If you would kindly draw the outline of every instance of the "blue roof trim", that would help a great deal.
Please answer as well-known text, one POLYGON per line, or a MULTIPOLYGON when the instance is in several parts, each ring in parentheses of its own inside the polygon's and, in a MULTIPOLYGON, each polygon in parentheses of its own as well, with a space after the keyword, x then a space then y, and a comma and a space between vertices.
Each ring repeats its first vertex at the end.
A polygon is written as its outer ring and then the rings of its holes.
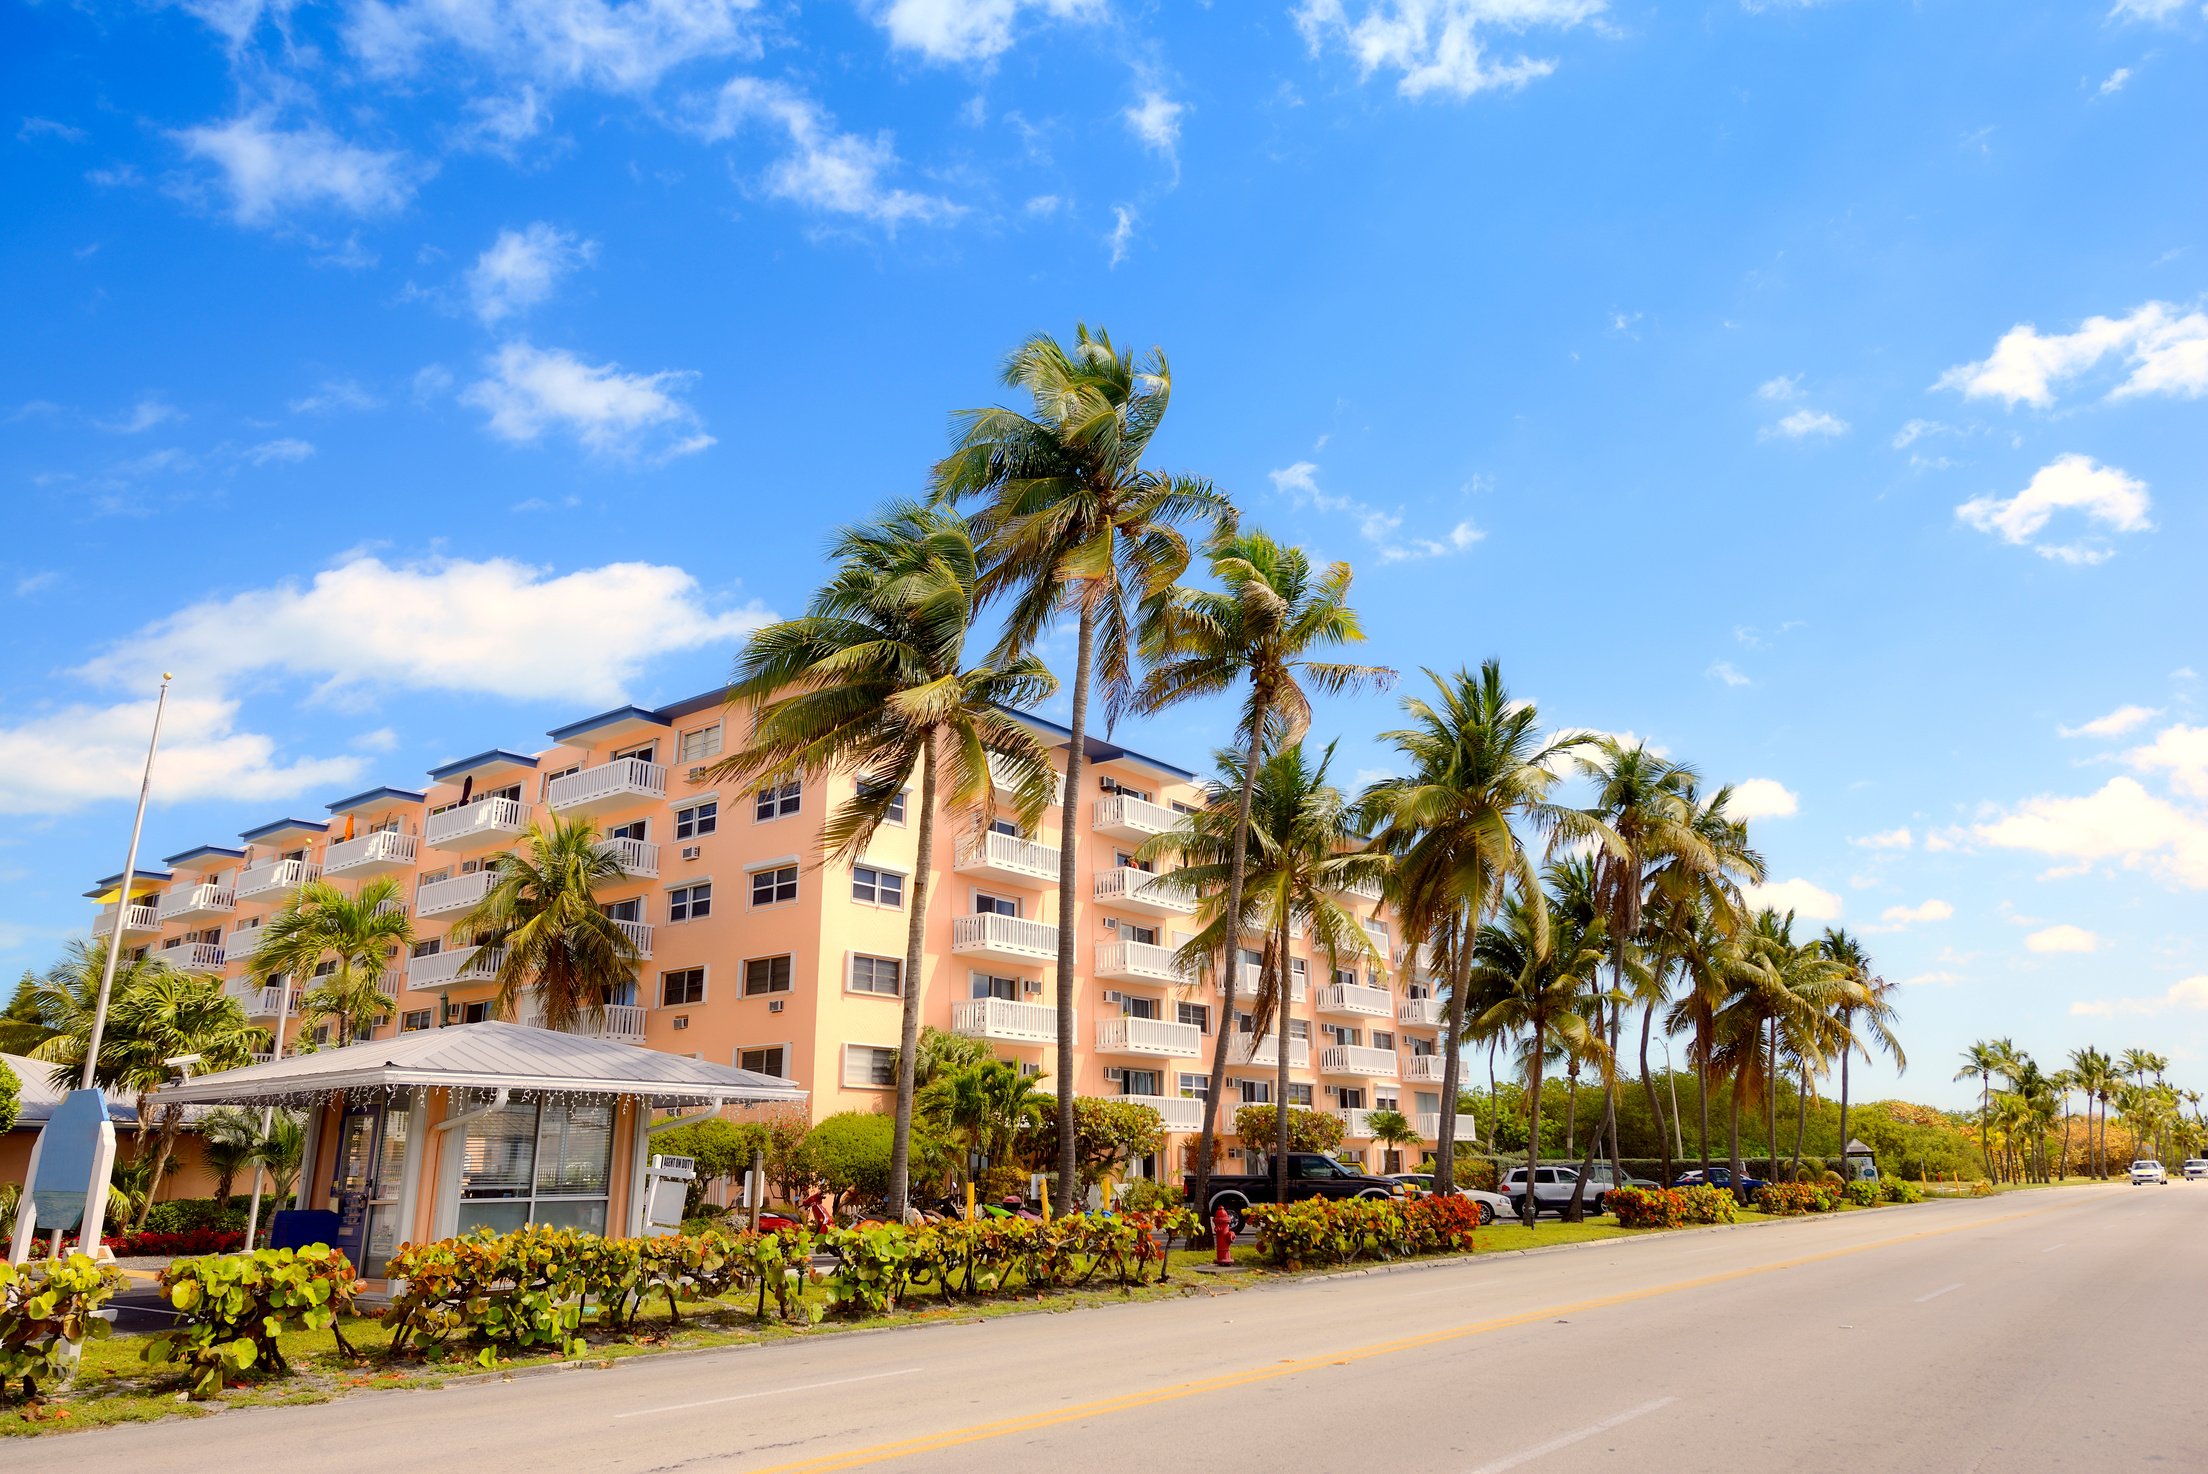
MULTIPOLYGON (((173 872, 165 867, 138 866, 133 873, 133 880, 150 880, 165 881, 173 878, 173 872)), ((85 898, 93 899, 122 883, 124 876, 119 872, 97 882, 93 888, 84 893, 85 898)))
POLYGON ((722 686, 658 708, 656 714, 664 720, 670 723, 704 711, 718 709, 727 703, 728 687, 722 686))
POLYGON ((433 780, 444 781, 495 764, 516 766, 533 769, 539 765, 536 757, 517 754, 501 749, 491 749, 479 754, 431 769, 428 774, 433 780))
POLYGON ((331 813, 342 813, 381 799, 393 799, 405 802, 418 803, 424 801, 425 793, 385 786, 381 786, 349 797, 326 806, 331 813))
POLYGON ((204 844, 163 858, 166 864, 173 865, 182 864, 202 857, 217 856, 224 858, 243 859, 245 852, 241 849, 211 844, 204 844))
POLYGON ((656 725, 665 726, 671 724, 656 712, 631 705, 620 707, 552 730, 547 734, 557 742, 566 742, 577 736, 626 720, 640 720, 656 725))
POLYGON ((285 818, 241 833, 240 838, 250 843, 266 836, 294 829, 320 833, 326 833, 329 827, 326 821, 292 818, 285 818))
MULTIPOLYGON (((1179 766, 1100 739, 1092 733, 1086 740, 1086 755, 1090 761, 1134 761, 1189 782, 1197 781, 1197 774, 1179 766)), ((1069 727, 1030 712, 1012 708, 1000 708, 1008 715, 1030 725, 1044 729, 1065 741, 1070 741, 1071 731, 1069 727)))

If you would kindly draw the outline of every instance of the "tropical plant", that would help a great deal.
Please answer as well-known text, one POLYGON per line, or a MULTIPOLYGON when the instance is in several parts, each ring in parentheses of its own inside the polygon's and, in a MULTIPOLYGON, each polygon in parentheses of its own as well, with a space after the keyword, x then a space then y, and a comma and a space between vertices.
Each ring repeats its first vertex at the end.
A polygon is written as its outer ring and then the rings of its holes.
POLYGON ((237 1176, 252 1166, 261 1141, 259 1113, 236 1107, 218 1107, 207 1112, 198 1123, 205 1163, 215 1178, 215 1197, 218 1204, 227 1207, 232 1197, 237 1176))
MULTIPOLYGON (((1000 406, 963 411, 954 416, 953 449, 932 471, 933 499, 951 504, 978 499, 986 567, 980 586, 984 601, 1008 603, 992 664, 1031 649, 1063 614, 1075 618, 1076 648, 1065 770, 1056 969, 1057 1075, 1073 1080, 1079 825, 1071 817, 1083 799, 1092 688, 1104 697, 1106 728, 1134 702, 1134 663, 1142 631, 1188 566, 1189 548, 1178 527, 1191 520, 1232 521, 1229 501, 1204 481, 1150 470, 1142 462, 1170 402, 1171 377, 1164 355, 1156 348, 1139 360, 1081 324, 1070 347, 1040 333, 1028 339, 1007 359, 1002 381, 1031 398, 1031 413, 1000 406)), ((1057 1169, 1062 1200, 1077 1187, 1076 1126, 1070 1090, 1059 1103, 1057 1169)))
POLYGON ((1873 1044, 1893 1058, 1897 1072, 1906 1071, 1907 1059, 1894 1027, 1897 1012, 1894 1001, 1896 986, 1879 975, 1861 941, 1843 929, 1828 928, 1817 943, 1825 956, 1842 970, 1844 980, 1852 986, 1842 999, 1837 1018, 1846 1038, 1840 1053, 1839 1142, 1844 1153, 1850 1140, 1849 1129, 1850 1092, 1849 1061, 1859 1051, 1868 1061, 1873 1044))
MULTIPOLYGON (((970 526, 954 514, 900 502, 873 523, 841 530, 831 549, 832 572, 801 618, 774 623, 753 634, 738 660, 728 702, 756 713, 749 742, 709 769, 710 778, 747 787, 846 773, 857 778, 856 792, 820 830, 824 857, 844 862, 858 856, 917 781, 916 854, 932 858, 938 811, 964 815, 977 835, 994 814, 995 762, 1016 790, 1018 822, 1031 829, 1051 802, 1055 774, 1045 749, 1011 712, 1046 699, 1058 685, 1041 660, 1029 653, 1006 653, 972 666, 964 653, 974 630, 981 568, 970 526)), ((905 959, 901 975, 902 1013, 888 1207, 895 1216, 906 1207, 928 904, 934 865, 923 861, 910 876, 905 959)))
POLYGON ((1366 1119, 1366 1127, 1372 1138, 1384 1147, 1404 1151, 1413 1151, 1422 1144, 1423 1138, 1410 1118, 1398 1109, 1381 1108, 1371 1111, 1366 1119))
POLYGON ((1021 1151, 1022 1139, 1032 1137, 1051 1116, 1054 1102, 1039 1089, 1038 1078, 1024 1075, 1016 1066, 992 1059, 936 1077, 918 1097, 916 1117, 963 1145, 985 1168, 1036 1154, 1021 1151))
POLYGON ((1963 1064, 1954 1077, 1957 1081, 1972 1079, 1979 1083, 1981 1091, 1979 1116, 1981 1145, 1986 1173, 1990 1179, 1994 1173, 1990 1142, 1994 1080, 2003 1070, 2007 1055, 1995 1042, 1977 1041, 1965 1049, 1963 1056, 1963 1064))
POLYGON ((398 880, 380 876, 364 883, 356 895, 348 895, 331 882, 319 879, 304 884, 263 930, 252 956, 251 974, 260 986, 286 986, 293 981, 309 984, 300 1004, 302 1030, 320 1018, 334 1021, 339 1046, 366 1035, 393 1012, 395 1005, 386 976, 395 959, 413 944, 415 935, 398 880))
POLYGON ((544 1027, 564 1031, 601 1018, 605 1007, 634 988, 639 953, 635 942, 599 904, 597 894, 627 877, 616 846, 602 842, 589 819, 532 821, 515 849, 495 853, 486 864, 491 876, 484 896, 451 926, 446 942, 492 949, 498 957, 494 1014, 512 1019, 524 994, 530 995, 544 1027))

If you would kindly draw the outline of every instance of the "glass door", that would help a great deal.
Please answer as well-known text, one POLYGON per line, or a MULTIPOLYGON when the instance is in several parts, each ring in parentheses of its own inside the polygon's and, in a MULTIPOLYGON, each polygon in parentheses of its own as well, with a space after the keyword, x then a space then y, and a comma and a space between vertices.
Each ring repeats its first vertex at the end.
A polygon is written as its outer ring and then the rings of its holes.
POLYGON ((367 1223, 377 1163, 378 1136, 383 1114, 381 1106, 348 1106, 341 1123, 329 1199, 339 1218, 334 1243, 362 1273, 366 1273, 367 1223))

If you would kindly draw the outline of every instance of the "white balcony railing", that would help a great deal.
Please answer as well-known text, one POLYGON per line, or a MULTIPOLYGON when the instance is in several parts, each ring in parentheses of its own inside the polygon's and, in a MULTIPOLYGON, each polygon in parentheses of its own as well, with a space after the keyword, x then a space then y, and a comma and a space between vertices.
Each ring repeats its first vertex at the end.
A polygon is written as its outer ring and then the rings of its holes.
POLYGON ((1402 1078, 1412 1081, 1427 1082, 1440 1082, 1444 1079, 1445 1059, 1441 1053, 1437 1052, 1432 1054, 1412 1055, 1403 1063, 1402 1078))
POLYGON ((293 990, 288 1007, 285 998, 284 986, 259 986, 246 982, 229 984, 224 990, 226 995, 237 1001, 249 1018, 275 1018, 287 1013, 296 1014, 303 995, 300 990, 293 990))
POLYGON ((95 936, 106 937, 113 929, 120 914, 125 935, 150 933, 160 929, 160 918, 157 904, 133 904, 123 908, 112 904, 99 909, 92 928, 95 936))
POLYGON ((1382 899, 1382 886, 1377 880, 1358 880, 1342 884, 1338 889, 1338 893, 1359 900, 1370 902, 1377 902, 1382 899))
POLYGON ((223 945, 227 961, 240 961, 251 956, 258 949, 268 928, 260 924, 249 926, 241 924, 227 936, 223 945))
MULTIPOLYGON (((1000 803, 1016 802, 1018 794, 1010 775, 1010 762, 1000 754, 988 753, 987 760, 996 800, 1000 803)), ((1052 805, 1061 804, 1063 796, 1063 774, 1053 774, 1048 802, 1052 805)))
POLYGON ((627 877, 656 877, 660 872, 659 845, 627 836, 601 840, 596 847, 599 853, 609 856, 619 865, 627 877))
POLYGON ((1060 852, 1039 842, 1014 835, 989 832, 960 839, 955 851, 954 867, 958 872, 1021 881, 1054 881, 1058 878, 1060 852))
POLYGON ((1176 964, 1174 949, 1158 945, 1133 941, 1109 941, 1095 943, 1095 975, 1100 979, 1124 981, 1148 981, 1178 984, 1190 981, 1176 964))
POLYGON ((226 958, 225 950, 220 944, 201 941, 186 941, 163 949, 157 955, 160 960, 175 968, 193 972, 219 972, 225 966, 226 958))
POLYGON ((1412 1117, 1413 1123, 1422 1137, 1430 1140, 1438 1138, 1440 1123, 1440 1112, 1421 1112, 1412 1117))
POLYGON ((1056 1010, 1054 1004, 987 998, 954 1003, 952 1016, 954 1033, 971 1037, 1033 1043, 1056 1043, 1057 1036, 1056 1010))
POLYGON ((438 953, 410 958, 406 968, 406 981, 408 988, 419 991, 457 983, 491 981, 504 960, 504 949, 459 946, 444 949, 438 953))
POLYGON ((1182 816, 1171 808, 1126 794, 1111 794, 1095 800, 1092 826, 1099 832, 1121 838, 1140 839, 1168 832, 1178 826, 1182 816))
POLYGON ((1390 1015, 1393 998, 1388 990, 1361 985, 1336 983, 1321 987, 1316 1007, 1320 1013, 1385 1018, 1390 1015))
MULTIPOLYGON (((644 1041, 647 1009, 631 1004, 606 1004, 593 1016, 586 1013, 563 1031, 574 1035, 642 1045, 644 1041)), ((532 1027, 547 1028, 541 1007, 531 1000, 518 1011, 518 1022, 532 1027)))
POLYGON ((557 811, 611 807, 635 800, 664 798, 666 790, 666 767, 638 758, 625 758, 558 777, 548 785, 546 799, 548 806, 557 811))
MULTIPOLYGON (((1254 998, 1262 975, 1260 964, 1241 963, 1238 987, 1238 999, 1254 998)), ((1290 1001, 1298 1003, 1305 1001, 1307 994, 1307 978, 1306 974, 1290 973, 1290 1001)), ((1224 980, 1214 985, 1214 992, 1224 993, 1224 980)))
POLYGON ((1330 1075, 1345 1075, 1376 1078, 1396 1078, 1398 1074, 1398 1060, 1395 1050, 1359 1045, 1338 1044, 1325 1047, 1321 1056, 1320 1073, 1330 1075))
POLYGON ((162 923, 187 918, 214 916, 229 913, 235 909, 235 893, 228 887, 210 883, 201 883, 172 889, 162 894, 159 904, 159 916, 162 923))
POLYGON ((410 868, 414 865, 418 851, 417 837, 394 830, 379 830, 328 846, 324 856, 323 869, 325 875, 362 874, 410 868))
POLYGON ((525 831, 528 819, 527 807, 515 799, 492 796, 428 815, 424 823, 424 843, 433 848, 460 851, 472 851, 505 845, 525 831))
MULTIPOLYGON (((1230 1052, 1230 1059, 1234 1064, 1278 1066, 1278 1034, 1269 1033, 1261 1037, 1250 1033, 1237 1034, 1230 1052)), ((1301 1038, 1290 1038, 1289 1063, 1292 1068, 1307 1068, 1309 1063, 1309 1041, 1301 1038)))
POLYGON ((1055 925, 1037 920, 991 913, 953 917, 953 953, 1025 960, 1049 960, 1057 956, 1057 929, 1055 925))
POLYGON ((242 898, 277 891, 294 889, 320 876, 320 867, 301 859, 278 859, 248 867, 240 873, 235 888, 235 896, 242 898))
POLYGON ((1098 903, 1156 914, 1192 915, 1198 906, 1195 895, 1160 884, 1160 876, 1130 866, 1116 866, 1097 872, 1094 878, 1094 898, 1098 903))
POLYGON ((1345 1138, 1363 1140, 1371 1138, 1370 1118, 1373 1113, 1372 1109, 1344 1108, 1334 1112, 1343 1121, 1345 1138))
POLYGON ((470 907, 481 901, 490 887, 493 876, 491 870, 485 869, 423 884, 417 890, 415 900, 417 914, 424 917, 452 912, 470 907))
POLYGON ((1162 1020, 1124 1016, 1099 1020, 1097 1026, 1097 1050, 1099 1054, 1134 1055, 1195 1059, 1202 1055, 1203 1033, 1197 1026, 1162 1020))
POLYGON ((1192 1097, 1124 1094, 1107 1098, 1150 1107, 1159 1113, 1164 1129, 1169 1132, 1193 1132, 1201 1129, 1203 1101, 1192 1097))
POLYGON ((651 924, 639 921, 615 919, 615 927, 629 938, 639 958, 648 959, 652 956, 653 928, 651 924))
POLYGON ((1444 1021, 1444 1004, 1437 997, 1405 999, 1398 1007, 1397 1018, 1400 1024, 1413 1027, 1437 1027, 1444 1021))

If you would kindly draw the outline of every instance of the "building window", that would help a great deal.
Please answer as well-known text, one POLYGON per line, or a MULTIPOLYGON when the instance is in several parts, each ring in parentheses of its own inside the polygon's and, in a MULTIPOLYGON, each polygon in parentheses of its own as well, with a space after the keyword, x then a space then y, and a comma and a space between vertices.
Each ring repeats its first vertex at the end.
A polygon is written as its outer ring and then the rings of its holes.
POLYGON ((1157 1097, 1162 1095, 1162 1073, 1155 1071, 1129 1068, 1121 1072, 1121 1096, 1157 1097))
POLYGON ((718 723, 709 726, 680 734, 679 741, 680 761, 684 763, 697 763, 719 754, 722 750, 723 727, 718 723))
POLYGON ((789 865, 754 871, 751 877, 751 901, 754 906, 763 906, 796 901, 798 893, 798 866, 789 865))
MULTIPOLYGON (((900 788, 890 797, 882 816, 882 822, 895 825, 903 825, 906 821, 906 807, 908 792, 900 788)), ((859 788, 861 796, 870 799, 878 797, 886 785, 862 783, 859 788)))
POLYGON ((473 1023, 487 1021, 490 1016, 490 1005, 488 1001, 466 1002, 460 1006, 461 1023, 473 1023))
POLYGON ((1160 1006, 1156 999, 1139 995, 1123 995, 1120 1001, 1123 1017, 1155 1020, 1160 1017, 1160 1006))
POLYGON ((1373 1048, 1391 1050, 1395 1048, 1395 1037, 1393 1033, 1375 1030, 1371 1037, 1371 1043, 1373 1048))
POLYGON ((1352 987, 1360 985, 1359 973, 1355 967, 1336 967, 1332 973, 1332 982, 1338 986, 1352 987))
POLYGON ((433 1009, 407 1010, 400 1016, 400 1033, 407 1033, 428 1030, 433 1024, 433 1009))
POLYGON ((663 972, 661 1006, 670 1007, 702 1004, 705 996, 705 970, 702 966, 663 972))
POLYGON ((749 959, 744 964, 744 996, 788 993, 792 985, 792 957, 786 954, 778 956, 749 959))
POLYGON ((854 955, 851 959, 848 985, 849 991, 893 997, 900 996, 901 959, 866 955, 854 955))
POLYGON ((788 1078, 786 1068, 786 1048, 778 1045, 744 1049, 739 1051, 735 1059, 738 1068, 777 1078, 788 1078))
POLYGON ((442 949, 442 938, 428 938, 413 943, 410 952, 410 958, 420 958, 437 955, 442 949))
POLYGON ((1311 1084, 1292 1082, 1287 1087, 1287 1103, 1292 1107, 1309 1108, 1313 1103, 1313 1088, 1311 1084))
POLYGON ((610 1100, 553 1101, 514 1102, 486 1112, 467 1123, 464 1148, 458 1230, 463 1233, 480 1226, 505 1233, 536 1223, 603 1234, 607 1226, 607 1202, 613 1142, 614 1106, 610 1100))
POLYGON ((1198 1027, 1204 1033, 1209 1034, 1211 1012, 1208 1005, 1197 1004, 1183 1001, 1176 1004, 1177 1022, 1198 1027))
POLYGON ((1020 904, 1017 899, 976 892, 974 896, 973 909, 975 915, 992 914, 1017 918, 1020 914, 1020 904))
POLYGON ((1020 1000, 1024 989, 1020 978, 973 973, 970 976, 970 998, 977 1000, 993 998, 1009 1001, 1020 1000))
POLYGON ((1183 1073, 1178 1075, 1178 1089, 1181 1097, 1202 1100, 1208 1098, 1209 1076, 1202 1074, 1183 1073))
POLYGON ((671 923, 705 918, 711 914, 711 882, 701 882, 672 888, 668 891, 668 918, 671 923))
POLYGON ((902 907, 905 877, 897 872, 861 865, 853 868, 852 896, 856 901, 889 907, 902 907))
POLYGON ((794 780, 779 786, 759 789, 755 799, 755 820, 763 822, 799 813, 801 798, 801 782, 794 780))
POLYGON ((1139 925, 1114 917, 1104 917, 1102 921, 1103 928, 1120 940, 1154 946, 1159 944, 1160 931, 1157 927, 1139 925))
POLYGON ((548 771, 542 777, 543 795, 548 799, 550 789, 557 780, 581 771, 579 764, 554 771, 548 771))
POLYGON ((1258 1079, 1237 1079, 1234 1084, 1241 1102, 1245 1104, 1269 1104, 1272 1100, 1272 1082, 1258 1079))
POLYGON ((674 831, 676 840, 687 840, 714 833, 717 828, 717 800, 706 800, 676 809, 674 831))
POLYGON ((845 1048, 843 1083, 846 1088, 892 1088, 897 1084, 898 1051, 891 1048, 853 1044, 847 1044, 845 1048))

